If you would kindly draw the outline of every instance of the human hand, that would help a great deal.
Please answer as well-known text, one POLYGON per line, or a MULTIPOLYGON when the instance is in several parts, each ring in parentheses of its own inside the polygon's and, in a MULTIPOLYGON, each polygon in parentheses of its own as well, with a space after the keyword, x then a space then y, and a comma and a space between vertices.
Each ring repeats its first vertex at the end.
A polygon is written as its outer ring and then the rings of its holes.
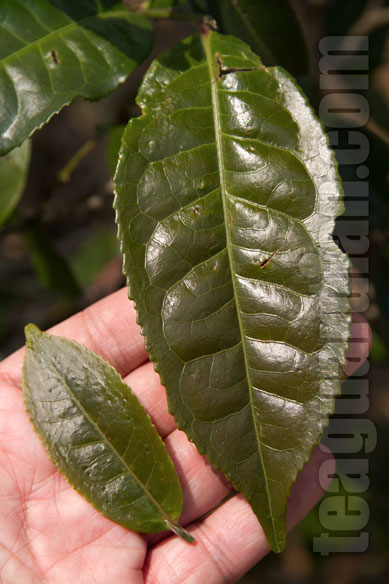
MULTIPOLYGON (((110 581, 119 584, 223 584, 236 581, 269 550, 263 531, 249 505, 240 494, 234 496, 205 518, 200 518, 213 509, 232 491, 232 487, 198 452, 196 448, 176 426, 173 418, 168 412, 165 392, 148 358, 131 303, 127 300, 127 291, 122 289, 53 328, 51 332, 78 341, 101 355, 116 368, 143 403, 164 441, 175 464, 184 492, 184 508, 180 523, 194 535, 196 542, 191 545, 168 533, 147 536, 132 532, 114 523, 100 514, 70 486, 50 461, 26 414, 21 391, 23 348, 0 363, 0 581, 4 584, 102 584, 110 581)), ((324 492, 318 481, 320 464, 331 455, 317 448, 293 487, 289 505, 287 523, 289 529, 304 517, 324 492)), ((356 342, 348 371, 350 375, 360 364, 364 344, 356 342)), ((353 336, 363 338, 361 318, 354 324, 353 336)))

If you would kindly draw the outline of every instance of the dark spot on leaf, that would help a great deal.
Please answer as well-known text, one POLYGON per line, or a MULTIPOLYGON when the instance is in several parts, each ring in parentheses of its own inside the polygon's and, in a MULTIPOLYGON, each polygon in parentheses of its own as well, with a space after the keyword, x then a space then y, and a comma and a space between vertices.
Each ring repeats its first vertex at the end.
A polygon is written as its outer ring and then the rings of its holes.
POLYGON ((215 58, 216 56, 216 60, 218 67, 218 77, 220 80, 224 76, 232 73, 241 72, 246 72, 259 70, 260 69, 256 67, 252 68, 246 68, 242 67, 228 68, 224 67, 221 59, 219 55, 219 54, 216 53, 215 58))
POLYGON ((269 257, 264 259, 263 261, 259 263, 259 266, 261 269, 269 265, 276 255, 278 254, 279 250, 274 251, 269 257))
POLYGON ((211 16, 207 15, 205 15, 201 17, 200 24, 200 28, 201 34, 205 35, 204 36, 208 35, 211 30, 217 31, 218 29, 217 23, 215 19, 211 16))
POLYGON ((199 215, 201 213, 199 212, 203 210, 199 205, 195 205, 197 206, 194 206, 193 210, 193 214, 195 215, 199 215))
POLYGON ((56 66, 59 62, 57 53, 54 49, 50 51, 50 55, 53 62, 56 66))

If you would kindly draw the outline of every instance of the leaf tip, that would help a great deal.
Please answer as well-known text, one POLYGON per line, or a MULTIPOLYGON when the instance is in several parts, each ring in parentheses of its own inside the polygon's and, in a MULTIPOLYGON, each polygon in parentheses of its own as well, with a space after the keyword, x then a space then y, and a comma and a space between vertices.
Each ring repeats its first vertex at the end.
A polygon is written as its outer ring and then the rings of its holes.
POLYGON ((25 326, 24 332, 25 330, 25 334, 26 342, 27 346, 30 346, 33 342, 42 332, 35 324, 31 323, 30 323, 25 326))
POLYGON ((276 553, 280 553, 284 551, 286 546, 286 543, 285 538, 281 538, 283 539, 276 539, 274 543, 271 543, 271 547, 272 551, 276 553))
POLYGON ((285 520, 274 523, 270 530, 264 528, 263 523, 262 525, 268 544, 273 552, 280 553, 284 551, 286 546, 286 531, 285 520))

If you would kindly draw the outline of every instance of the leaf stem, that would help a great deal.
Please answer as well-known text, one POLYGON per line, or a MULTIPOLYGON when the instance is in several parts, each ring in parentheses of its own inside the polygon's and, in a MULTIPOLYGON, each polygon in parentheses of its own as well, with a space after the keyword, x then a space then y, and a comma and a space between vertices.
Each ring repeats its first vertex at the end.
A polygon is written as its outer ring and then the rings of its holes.
POLYGON ((200 20, 202 16, 198 14, 182 12, 176 10, 172 8, 148 8, 147 6, 140 9, 141 13, 145 16, 152 19, 165 20, 169 19, 185 21, 190 22, 197 24, 200 20))
POLYGON ((96 139, 92 138, 84 143, 75 153, 57 175, 57 183, 64 184, 70 182, 71 176, 76 168, 89 152, 95 148, 96 144, 96 139))
POLYGON ((177 524, 173 523, 166 519, 164 521, 167 528, 172 531, 178 536, 185 541, 189 543, 191 543, 195 542, 195 538, 187 531, 183 528, 177 524))
POLYGON ((149 8, 147 3, 140 7, 140 12, 145 16, 151 19, 160 20, 174 20, 188 22, 198 26, 206 26, 213 30, 217 30, 217 24, 214 18, 208 15, 196 13, 180 11, 173 8, 149 8))

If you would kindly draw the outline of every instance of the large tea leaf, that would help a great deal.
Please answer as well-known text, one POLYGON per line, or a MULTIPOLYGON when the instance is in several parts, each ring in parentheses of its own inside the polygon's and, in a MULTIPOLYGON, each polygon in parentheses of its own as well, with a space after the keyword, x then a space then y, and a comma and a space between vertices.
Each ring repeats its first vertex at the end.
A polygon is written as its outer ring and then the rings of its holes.
POLYGON ((18 145, 64 106, 77 96, 92 99, 100 98, 110 92, 131 73, 136 66, 146 57, 151 47, 152 35, 150 22, 141 15, 130 13, 116 0, 105 0, 101 2, 86 0, 2 0, 0 9, 0 153, 4 153, 18 145))
POLYGON ((23 193, 25 186, 30 159, 30 143, 27 139, 24 144, 7 155, 0 158, 0 226, 7 220, 17 205, 23 193))
POLYGON ((124 526, 142 532, 155 532, 170 528, 190 541, 192 537, 175 524, 182 510, 182 492, 173 464, 162 441, 143 407, 115 370, 98 355, 76 343, 59 337, 52 337, 42 332, 32 324, 26 327, 27 348, 24 367, 24 382, 23 387, 26 406, 35 427, 46 447, 52 460, 73 486, 104 515, 124 526))
POLYGON ((212 32, 187 39, 153 62, 140 90, 139 101, 145 113, 130 122, 125 132, 116 179, 116 209, 125 262, 124 267, 150 354, 167 390, 170 407, 180 427, 247 498, 258 517, 274 550, 282 550, 285 540, 285 513, 291 485, 321 436, 340 386, 349 328, 347 260, 331 239, 335 216, 342 211, 341 190, 333 156, 322 128, 293 79, 280 68, 266 69, 244 42, 212 32))

